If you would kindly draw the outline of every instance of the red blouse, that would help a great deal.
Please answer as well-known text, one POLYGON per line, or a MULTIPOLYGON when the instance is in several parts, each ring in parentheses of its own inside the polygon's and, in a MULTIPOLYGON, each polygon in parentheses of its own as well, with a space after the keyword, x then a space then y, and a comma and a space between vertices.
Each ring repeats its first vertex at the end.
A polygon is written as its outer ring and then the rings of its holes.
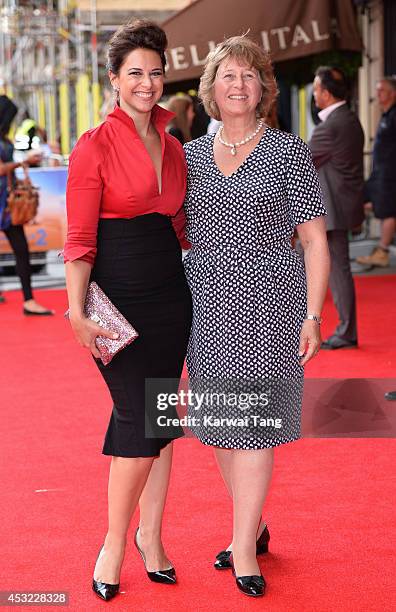
POLYGON ((186 166, 183 149, 179 141, 164 131, 165 127, 174 114, 157 105, 152 109, 152 121, 160 136, 162 152, 162 189, 160 194, 155 168, 130 116, 117 106, 101 125, 84 133, 78 141, 70 157, 66 197, 68 224, 67 240, 63 252, 65 262, 80 259, 93 265, 96 256, 97 228, 99 218, 130 218, 156 212, 170 216, 182 247, 188 248, 189 244, 184 237, 185 219, 183 205, 186 188, 186 166))

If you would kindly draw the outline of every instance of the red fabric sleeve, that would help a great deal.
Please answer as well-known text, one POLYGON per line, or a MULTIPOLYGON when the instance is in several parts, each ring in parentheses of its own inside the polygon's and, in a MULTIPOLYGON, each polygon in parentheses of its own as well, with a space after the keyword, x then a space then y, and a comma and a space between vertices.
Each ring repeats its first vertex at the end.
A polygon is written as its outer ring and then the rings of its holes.
MULTIPOLYGON (((185 213, 184 206, 181 206, 177 213, 171 218, 173 227, 180 244, 181 248, 184 250, 189 250, 191 247, 191 243, 187 240, 185 235, 186 225, 186 218, 185 213)), ((183 164, 184 172, 184 194, 186 189, 187 183, 187 167, 184 150, 182 146, 178 140, 172 136, 170 136, 172 144, 176 149, 180 158, 180 162, 183 164)))
POLYGON ((173 227, 179 241, 181 248, 185 250, 189 250, 192 246, 185 236, 186 220, 185 213, 183 205, 176 214, 176 215, 171 218, 173 227))
POLYGON ((97 232, 103 186, 100 171, 101 156, 98 150, 98 143, 91 139, 91 134, 88 132, 79 139, 70 157, 66 195, 66 202, 68 225, 67 238, 63 253, 65 262, 81 259, 93 265, 96 256, 97 232))

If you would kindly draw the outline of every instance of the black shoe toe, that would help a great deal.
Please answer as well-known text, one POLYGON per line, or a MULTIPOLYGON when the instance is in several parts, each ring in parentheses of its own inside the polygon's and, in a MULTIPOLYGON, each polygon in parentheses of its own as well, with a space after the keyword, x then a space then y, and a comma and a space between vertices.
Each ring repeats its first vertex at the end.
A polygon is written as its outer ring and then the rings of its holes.
POLYGON ((230 562, 231 551, 225 550, 221 550, 216 556, 216 560, 214 564, 214 568, 218 570, 228 569, 232 569, 232 564, 230 562))
POLYGON ((92 588, 96 595, 105 601, 109 601, 117 595, 119 591, 119 584, 110 584, 99 581, 93 580, 92 588))
POLYGON ((167 570, 159 570, 150 572, 146 571, 148 576, 151 581, 164 584, 175 584, 177 580, 175 570, 173 567, 167 570))
POLYGON ((265 592, 266 584, 264 579, 262 575, 254 575, 252 576, 247 576, 235 577, 237 586, 240 591, 246 595, 250 596, 257 597, 263 596, 265 592))

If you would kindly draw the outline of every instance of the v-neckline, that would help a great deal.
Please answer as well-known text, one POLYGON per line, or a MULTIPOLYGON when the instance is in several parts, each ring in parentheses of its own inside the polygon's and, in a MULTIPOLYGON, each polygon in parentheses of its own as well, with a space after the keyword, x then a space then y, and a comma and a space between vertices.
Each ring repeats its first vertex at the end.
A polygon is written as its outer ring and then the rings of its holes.
POLYGON ((108 115, 107 120, 112 123, 119 120, 131 130, 133 134, 133 138, 138 140, 143 148, 146 155, 155 179, 155 192, 157 197, 161 197, 164 192, 164 159, 166 143, 165 132, 165 126, 175 115, 157 104, 152 108, 150 121, 157 132, 159 136, 161 144, 161 156, 160 179, 158 177, 154 163, 146 146, 139 134, 136 128, 133 118, 117 104, 116 104, 112 112, 108 115))
POLYGON ((152 125, 157 132, 160 139, 161 151, 161 160, 160 177, 158 177, 155 166, 154 162, 141 136, 137 132, 137 137, 141 144, 148 158, 152 168, 154 174, 156 185, 156 189, 158 197, 161 197, 163 190, 163 165, 164 159, 165 139, 162 135, 157 129, 155 125, 152 125))
POLYGON ((214 143, 216 134, 213 135, 212 141, 210 145, 211 160, 216 170, 222 177, 226 179, 231 178, 239 172, 242 167, 246 164, 256 151, 264 140, 268 131, 272 128, 266 125, 265 129, 255 147, 247 156, 243 161, 231 174, 227 175, 222 172, 216 162, 214 154, 214 143))

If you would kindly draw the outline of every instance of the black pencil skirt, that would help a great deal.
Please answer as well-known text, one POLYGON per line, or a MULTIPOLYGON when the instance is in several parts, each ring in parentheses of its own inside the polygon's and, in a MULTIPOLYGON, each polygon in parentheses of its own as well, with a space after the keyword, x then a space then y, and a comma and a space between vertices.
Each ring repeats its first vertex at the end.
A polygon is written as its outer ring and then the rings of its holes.
POLYGON ((177 382, 181 375, 190 332, 192 313, 191 297, 184 273, 180 246, 169 217, 157 213, 153 213, 129 219, 101 219, 98 226, 97 255, 91 277, 103 290, 114 304, 139 333, 139 337, 130 345, 118 353, 108 365, 104 366, 100 360, 95 360, 111 394, 114 405, 103 448, 103 454, 124 457, 156 457, 171 440, 184 435, 181 427, 173 427, 171 431, 161 426, 162 437, 153 437, 147 430, 146 379, 174 379, 173 388, 166 384, 166 392, 172 391, 177 392, 177 382))

